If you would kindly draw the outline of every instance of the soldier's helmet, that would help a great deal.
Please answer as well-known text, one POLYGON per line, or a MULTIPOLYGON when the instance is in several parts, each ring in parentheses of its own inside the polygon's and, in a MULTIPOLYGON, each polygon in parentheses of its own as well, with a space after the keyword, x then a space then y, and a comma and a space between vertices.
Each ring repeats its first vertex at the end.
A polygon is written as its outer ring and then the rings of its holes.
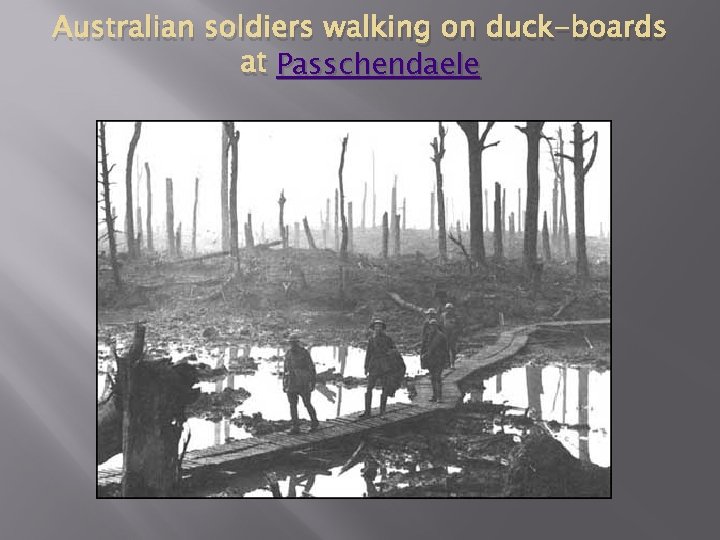
POLYGON ((445 306, 445 311, 454 309, 454 305, 450 303, 447 303, 445 306))
POLYGON ((299 332, 295 331, 294 331, 292 332, 291 332, 288 338, 288 341, 291 343, 300 341, 300 336, 299 332))
POLYGON ((437 319, 434 318, 429 321, 430 326, 431 325, 438 326, 439 323, 438 323, 437 319))
POLYGON ((376 325, 380 325, 383 329, 386 329, 386 324, 383 319, 378 318, 374 318, 376 319, 373 319, 370 325, 370 329, 374 329, 376 325))
POLYGON ((425 313, 428 316, 436 316, 437 314, 437 310, 434 308, 429 308, 431 309, 427 309, 425 313))

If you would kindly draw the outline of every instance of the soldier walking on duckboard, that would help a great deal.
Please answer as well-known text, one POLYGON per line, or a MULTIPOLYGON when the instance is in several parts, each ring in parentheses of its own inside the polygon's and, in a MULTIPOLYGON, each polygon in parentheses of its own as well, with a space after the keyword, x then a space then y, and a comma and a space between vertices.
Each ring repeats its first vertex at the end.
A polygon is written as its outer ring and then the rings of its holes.
POLYGON ((449 354, 447 338, 440 330, 437 319, 432 319, 429 324, 427 350, 421 357, 421 367, 429 369, 432 387, 432 396, 430 401, 435 402, 440 402, 442 398, 442 383, 441 376, 443 368, 447 365, 449 354))
POLYGON ((365 372, 368 378, 365 400, 365 411, 359 418, 371 417, 372 395, 373 390, 376 385, 382 386, 382 392, 380 406, 380 415, 384 414, 386 409, 388 396, 392 396, 400 385, 405 373, 405 365, 391 338, 385 334, 386 324, 380 319, 375 319, 372 323, 373 334, 369 339, 366 352, 365 363, 365 372))
POLYGON ((297 405, 300 397, 311 418, 311 431, 316 430, 319 425, 316 412, 311 403, 311 394, 316 384, 316 370, 308 350, 301 346, 298 332, 292 332, 289 338, 291 347, 286 354, 284 362, 283 391, 287 393, 290 409, 292 424, 291 434, 296 434, 300 432, 297 405))

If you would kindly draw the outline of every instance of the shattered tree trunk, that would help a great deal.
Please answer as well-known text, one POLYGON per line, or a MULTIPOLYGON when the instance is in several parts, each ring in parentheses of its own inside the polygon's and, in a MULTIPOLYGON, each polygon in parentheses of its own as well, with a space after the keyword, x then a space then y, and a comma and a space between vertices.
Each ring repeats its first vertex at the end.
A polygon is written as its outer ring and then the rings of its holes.
POLYGON ((229 219, 228 180, 228 155, 230 140, 223 122, 221 126, 222 135, 221 140, 221 187, 220 191, 221 199, 221 231, 222 251, 230 251, 229 219))
POLYGON ((280 197, 278 201, 279 207, 279 233, 282 243, 283 249, 287 249, 288 245, 288 240, 286 231, 286 227, 284 223, 284 207, 286 200, 283 189, 281 193, 280 197))
MULTIPOLYGON (((469 175, 470 221, 470 253, 473 261, 485 264, 485 252, 483 226, 483 196, 482 173, 482 155, 485 149, 498 145, 499 141, 486 145, 485 141, 495 122, 488 122, 481 137, 479 137, 479 122, 458 122, 465 134, 468 141, 469 175)), ((487 200, 485 204, 485 228, 487 231, 487 200)), ((485 190, 485 198, 487 199, 487 190, 485 190)))
MULTIPOLYGON (((393 235, 396 227, 397 205, 397 174, 394 177, 394 182, 393 186, 391 190, 391 200, 390 223, 390 229, 393 235)), ((395 243, 393 242, 391 253, 392 256, 396 256, 397 254, 395 243)))
POLYGON ((508 229, 509 234, 509 238, 512 239, 514 236, 516 231, 515 226, 515 215, 512 211, 509 217, 509 231, 508 229))
POLYGON ((146 220, 147 240, 147 246, 148 252, 152 253, 154 251, 153 240, 152 218, 151 214, 152 210, 152 200, 151 183, 150 170, 148 162, 145 162, 146 177, 147 203, 147 210, 146 208, 147 216, 146 220))
POLYGON ((122 284, 117 257, 117 251, 114 222, 115 218, 110 200, 110 182, 109 178, 110 170, 108 167, 107 158, 105 126, 105 122, 100 122, 99 130, 101 161, 101 176, 103 188, 104 208, 110 255, 110 261, 115 284, 118 289, 122 289, 122 284))
POLYGON ((539 145, 544 122, 527 122, 525 128, 517 127, 526 136, 528 148, 527 157, 527 185, 524 244, 523 253, 523 263, 528 276, 533 276, 536 271, 537 253, 538 219, 539 185, 539 173, 538 169, 539 145))
MULTIPOLYGON (((199 391, 191 389, 197 381, 196 368, 187 364, 173 365, 169 360, 143 361, 145 327, 136 325, 133 343, 127 356, 118 360, 117 396, 111 398, 122 411, 121 433, 123 460, 122 497, 168 497, 177 493, 181 476, 178 455, 178 445, 185 420, 185 407, 196 399, 199 391)), ((109 428, 98 426, 98 433, 110 434, 109 428)), ((112 427, 116 429, 117 424, 115 411, 112 427)), ((116 431, 113 432, 113 440, 117 439, 116 431)), ((100 438, 97 445, 102 446, 100 438)))
POLYGON ((192 238, 192 249, 193 257, 195 257, 197 253, 196 245, 197 225, 197 212, 198 198, 199 178, 196 177, 195 182, 195 189, 193 211, 193 215, 192 238))
POLYGON ((237 207, 237 191, 238 169, 238 142, 240 134, 235 129, 234 122, 225 122, 225 128, 229 141, 231 156, 231 165, 229 195, 230 229, 230 250, 232 258, 237 258, 239 254, 239 237, 237 207))
POLYGON ((173 197, 173 185, 172 178, 166 178, 166 238, 168 254, 171 258, 175 256, 175 235, 174 220, 173 197))
POLYGON ((248 212, 247 216, 247 220, 245 224, 245 246, 248 248, 254 248, 255 244, 254 239, 254 235, 252 221, 252 214, 248 212))
POLYGON ((327 238, 330 233, 330 198, 326 198, 326 206, 325 219, 323 236, 324 248, 327 248, 327 238))
POLYGON ((348 248, 350 252, 354 251, 353 223, 353 205, 351 201, 348 204, 348 214, 347 218, 348 222, 348 248))
POLYGON ((386 211, 383 215, 382 224, 382 255, 383 259, 388 259, 388 244, 389 240, 388 219, 388 214, 386 211))
POLYGON ((182 222, 180 222, 177 229, 175 236, 175 253, 178 258, 182 258, 182 222))
POLYGON ((438 122, 438 137, 435 137, 430 145, 433 150, 433 155, 431 159, 434 163, 436 176, 436 189, 438 216, 438 242, 439 258, 442 263, 447 262, 447 240, 445 218, 445 198, 443 188, 443 180, 441 170, 441 161, 445 154, 445 136, 448 130, 442 126, 442 122, 438 122))
POLYGON ((544 260, 549 263, 552 260, 548 227, 547 220, 547 212, 543 212, 543 222, 542 237, 544 260))
POLYGON ((335 201, 334 224, 334 233, 335 247, 335 251, 339 251, 340 242, 339 227, 339 192, 337 188, 335 190, 335 201))
POLYGON ((309 248, 313 250, 317 249, 308 223, 307 217, 303 217, 303 225, 307 241, 309 248))
POLYGON ((586 251, 584 205, 584 189, 585 177, 594 163, 596 155, 598 142, 598 135, 596 131, 587 139, 583 139, 583 130, 581 122, 575 122, 574 127, 574 137, 573 141, 574 153, 572 157, 562 154, 558 157, 570 160, 574 166, 575 190, 575 215, 576 263, 577 280, 584 284, 589 280, 589 269, 586 251), (586 143, 593 140, 593 149, 588 165, 584 164, 583 148, 586 143))
POLYGON ((349 135, 346 135, 342 140, 340 164, 338 172, 339 184, 339 202, 342 233, 340 248, 340 259, 344 261, 348 259, 347 251, 348 243, 348 230, 344 207, 344 198, 343 175, 342 177, 345 156, 349 135))
POLYGON ((431 238, 434 238, 435 234, 435 204, 436 200, 434 191, 435 190, 431 191, 430 210, 430 226, 431 238))
POLYGON ((485 232, 489 232, 489 220, 488 201, 488 196, 487 189, 484 189, 485 214, 485 232))
POLYGON ((494 259, 497 264, 503 261, 503 241, 502 234, 503 230, 502 221, 501 186, 498 182, 495 182, 494 218, 494 259))
POLYGON ((294 222, 294 245, 293 243, 294 248, 299 248, 300 246, 300 223, 298 222, 294 222))
POLYGON ((394 233, 394 253, 396 257, 400 257, 401 253, 400 240, 400 214, 396 215, 394 233))
POLYGON ((402 230, 405 231, 406 229, 406 198, 403 198, 402 217, 402 230))
POLYGON ((126 168, 126 238, 128 249, 128 256, 132 259, 137 257, 136 241, 135 239, 133 213, 134 212, 133 205, 132 175, 134 154, 140 137, 142 122, 135 122, 133 135, 130 141, 127 155, 126 168))
POLYGON ((521 231, 522 223, 520 222, 522 213, 521 212, 521 190, 522 189, 518 188, 518 203, 517 224, 517 229, 518 235, 521 231))
POLYGON ((505 232, 506 220, 506 190, 507 189, 503 188, 502 193, 502 214, 503 232, 505 232))
MULTIPOLYGON (((560 177, 560 195, 561 199, 560 208, 560 213, 563 225, 559 232, 562 234, 565 253, 565 259, 569 260, 571 256, 570 248, 569 229, 569 224, 567 216, 567 202, 565 186, 565 178, 564 159, 560 159, 559 167, 560 177)), ((559 154, 564 154, 564 142, 562 136, 562 132, 561 128, 558 128, 558 136, 559 154)))
POLYGON ((363 233, 366 229, 366 213, 367 191, 367 182, 365 182, 364 185, 363 201, 362 206, 361 223, 361 227, 363 231, 363 233))

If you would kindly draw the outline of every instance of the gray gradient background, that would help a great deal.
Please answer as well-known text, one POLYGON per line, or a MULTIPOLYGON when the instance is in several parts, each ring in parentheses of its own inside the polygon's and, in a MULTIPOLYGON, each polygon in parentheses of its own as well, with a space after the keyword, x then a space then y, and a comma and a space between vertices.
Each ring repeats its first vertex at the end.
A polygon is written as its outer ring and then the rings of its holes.
POLYGON ((496 539, 546 533, 559 538, 609 538, 613 532, 628 538, 698 538, 713 534, 708 522, 717 509, 717 420, 708 416, 717 409, 718 354, 711 347, 717 321, 717 263, 703 258, 717 259, 717 212, 710 206, 718 200, 718 44, 714 36, 719 9, 717 2, 624 1, 368 2, 362 8, 331 0, 252 2, 174 0, 110 2, 69 0, 4 3, 0 35, 3 72, 0 88, 0 142, 3 184, 0 223, 3 238, 0 406, 0 539, 156 538, 283 537, 322 539, 381 537, 441 538, 466 533, 496 539), (613 500, 311 501, 95 500, 95 134, 95 119, 451 119, 460 118, 613 119, 614 376, 613 381, 613 500), (148 10, 169 17, 210 18, 262 11, 281 17, 342 17, 382 7, 410 17, 473 17, 484 21, 497 12, 529 17, 540 8, 550 17, 567 20, 574 9, 587 17, 636 18, 648 10, 667 21, 669 37, 661 42, 574 42, 565 35, 553 42, 489 42, 454 44, 436 38, 427 50, 436 54, 461 50, 480 56, 483 82, 391 81, 276 81, 271 77, 241 77, 236 67, 241 52, 289 50, 325 52, 406 53, 417 50, 413 44, 287 43, 251 44, 197 41, 190 43, 53 42, 49 35, 59 12, 72 17, 138 16, 148 10), (693 235, 681 244, 681 233, 693 235))

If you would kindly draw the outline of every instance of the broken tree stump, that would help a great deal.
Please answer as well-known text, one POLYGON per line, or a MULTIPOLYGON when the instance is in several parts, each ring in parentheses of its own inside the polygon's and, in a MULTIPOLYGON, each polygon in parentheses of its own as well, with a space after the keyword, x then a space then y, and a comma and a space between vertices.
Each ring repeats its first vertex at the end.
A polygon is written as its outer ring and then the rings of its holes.
POLYGON ((144 361, 143 356, 145 327, 137 323, 131 348, 126 357, 117 359, 118 369, 117 389, 121 398, 122 408, 122 430, 123 470, 122 497, 166 497, 176 494, 180 480, 178 452, 179 442, 185 420, 185 407, 197 399, 200 389, 192 389, 198 380, 195 367, 188 364, 173 365, 170 360, 144 361))
POLYGON ((304 217, 303 220, 303 225, 306 236, 307 241, 309 248, 314 250, 317 249, 311 232, 307 218, 308 217, 304 217))
POLYGON ((383 259, 387 259, 388 255, 388 243, 389 239, 388 220, 388 214, 386 211, 383 215, 382 224, 382 255, 383 259))

